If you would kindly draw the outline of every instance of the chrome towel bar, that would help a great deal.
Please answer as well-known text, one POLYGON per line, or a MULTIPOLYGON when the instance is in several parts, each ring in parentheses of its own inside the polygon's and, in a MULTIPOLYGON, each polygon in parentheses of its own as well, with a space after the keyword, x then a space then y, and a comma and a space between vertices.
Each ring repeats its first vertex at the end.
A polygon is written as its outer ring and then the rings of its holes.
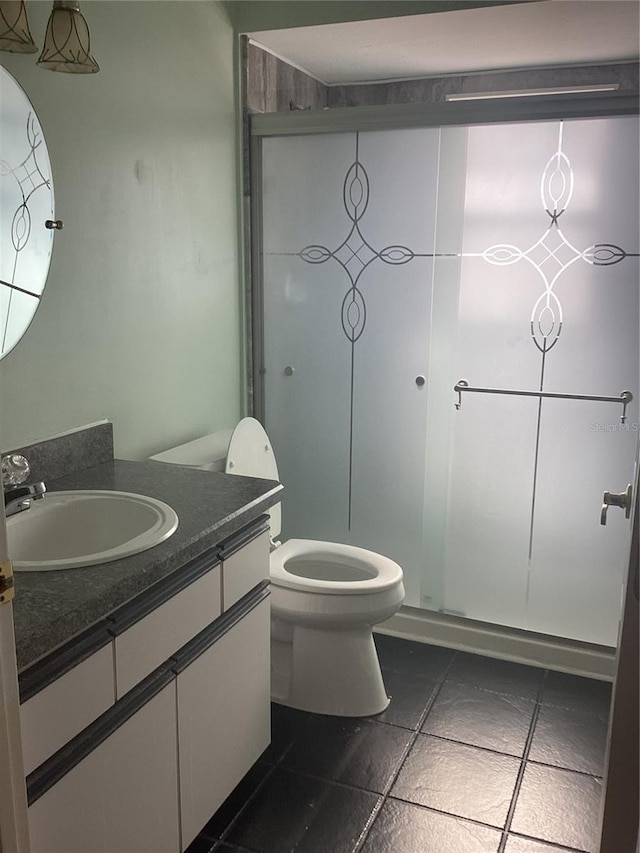
POLYGON ((477 387, 471 386, 466 380, 460 379, 453 388, 458 395, 458 401, 455 405, 456 409, 460 409, 462 404, 462 393, 467 392, 522 396, 542 398, 570 399, 621 403, 623 408, 621 418, 621 424, 626 422, 626 407, 633 399, 633 394, 627 390, 622 391, 618 396, 590 395, 552 392, 477 387))

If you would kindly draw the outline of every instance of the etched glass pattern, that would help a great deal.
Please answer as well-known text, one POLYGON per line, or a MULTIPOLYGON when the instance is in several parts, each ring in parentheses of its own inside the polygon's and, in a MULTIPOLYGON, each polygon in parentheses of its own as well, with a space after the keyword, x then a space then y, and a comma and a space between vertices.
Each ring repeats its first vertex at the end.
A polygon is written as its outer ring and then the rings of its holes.
POLYGON ((37 309, 46 282, 53 241, 53 231, 45 228, 45 220, 53 218, 53 192, 49 159, 44 137, 36 115, 24 92, 10 75, 0 66, 0 210, 0 357, 6 355, 19 341, 37 309))
POLYGON ((635 399, 620 426, 618 408, 606 403, 468 394, 456 413, 453 386, 462 376, 473 385, 510 389, 613 395, 638 386, 638 205, 637 124, 633 118, 376 132, 264 140, 265 416, 285 481, 284 525, 293 535, 349 542, 384 553, 400 562, 406 572, 407 604, 440 609, 478 619, 611 645, 615 644, 628 530, 620 513, 605 529, 598 524, 603 489, 623 489, 631 476, 638 417, 635 399))

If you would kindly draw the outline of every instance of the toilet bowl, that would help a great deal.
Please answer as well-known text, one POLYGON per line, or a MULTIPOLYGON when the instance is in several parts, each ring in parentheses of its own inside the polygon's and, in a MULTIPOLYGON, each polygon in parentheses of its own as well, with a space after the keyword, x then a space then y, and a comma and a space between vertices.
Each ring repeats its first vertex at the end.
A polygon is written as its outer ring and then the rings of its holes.
POLYGON ((282 704, 303 710, 337 716, 366 716, 382 712, 390 703, 385 690, 371 628, 396 613, 404 598, 402 571, 397 564, 386 558, 361 548, 312 540, 292 539, 273 549, 270 561, 272 629, 272 698, 282 704))
MULTIPOLYGON (((281 510, 278 504, 269 510, 272 547, 270 558, 271 604, 271 691, 273 701, 301 710, 336 716, 366 716, 381 713, 390 703, 385 690, 371 628, 396 613, 404 598, 403 575, 400 565, 381 555, 355 546, 295 538, 279 544, 281 510)), ((228 473, 278 480, 278 469, 268 436, 259 421, 245 417, 235 428, 228 443, 225 468, 228 473)), ((166 452, 155 457, 161 461, 172 461, 166 452)), ((181 451, 182 465, 189 456, 181 451)), ((211 435, 212 448, 218 440, 211 435)), ((199 439, 198 452, 204 439, 199 439)))

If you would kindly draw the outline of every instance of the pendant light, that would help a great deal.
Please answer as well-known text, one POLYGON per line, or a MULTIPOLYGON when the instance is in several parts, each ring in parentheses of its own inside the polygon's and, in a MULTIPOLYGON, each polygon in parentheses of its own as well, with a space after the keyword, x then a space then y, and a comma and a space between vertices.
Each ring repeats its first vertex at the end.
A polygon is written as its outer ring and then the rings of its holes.
POLYGON ((77 0, 54 0, 53 7, 47 26, 43 49, 37 64, 44 69, 61 72, 76 73, 94 73, 99 71, 99 67, 90 52, 90 37, 88 27, 77 0))
POLYGON ((37 47, 34 42, 29 27, 24 0, 0 0, 0 50, 16 53, 33 53, 37 51, 37 47))

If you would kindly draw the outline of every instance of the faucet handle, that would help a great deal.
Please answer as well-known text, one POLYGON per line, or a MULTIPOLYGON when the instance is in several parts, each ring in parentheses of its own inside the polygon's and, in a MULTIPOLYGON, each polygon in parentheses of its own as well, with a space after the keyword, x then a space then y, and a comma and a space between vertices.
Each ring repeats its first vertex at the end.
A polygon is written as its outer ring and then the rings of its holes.
POLYGON ((30 467, 26 458, 18 453, 3 455, 0 465, 3 486, 8 487, 18 485, 23 483, 28 479, 30 472, 30 467))

